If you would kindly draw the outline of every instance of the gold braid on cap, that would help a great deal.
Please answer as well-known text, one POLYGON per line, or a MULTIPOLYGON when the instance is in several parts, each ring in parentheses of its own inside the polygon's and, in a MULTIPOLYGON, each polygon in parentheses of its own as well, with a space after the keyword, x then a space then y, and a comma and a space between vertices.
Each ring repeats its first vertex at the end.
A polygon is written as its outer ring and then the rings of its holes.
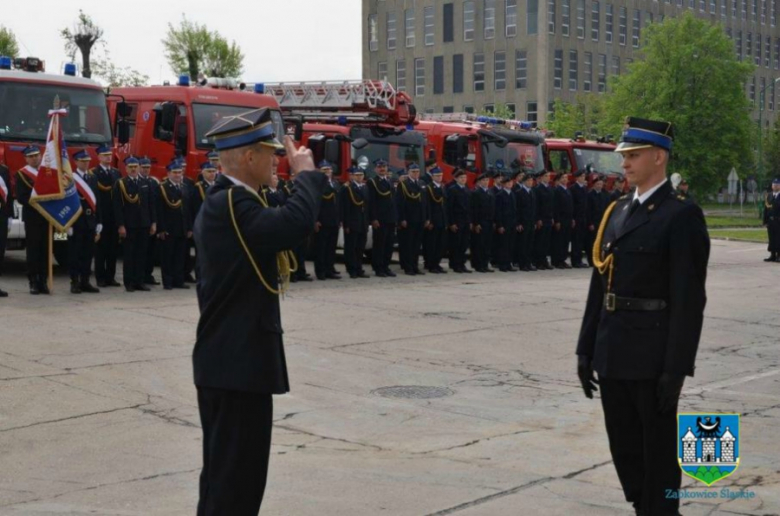
MULTIPOLYGON (((240 243, 256 274, 267 291, 273 295, 283 295, 289 287, 291 273, 298 271, 298 264, 294 254, 290 251, 281 251, 276 254, 277 264, 279 276, 278 278, 279 288, 275 289, 270 286, 264 277, 257 263, 247 245, 242 235, 235 216, 233 201, 233 188, 228 189, 228 198, 230 215, 233 226, 240 243)), ((254 191, 248 190, 253 194, 264 208, 268 208, 268 203, 254 191)))
POLYGON ((618 202, 613 201, 606 210, 600 224, 594 243, 592 251, 592 256, 593 262, 601 275, 603 275, 608 272, 607 292, 610 292, 612 282, 614 266, 614 258, 613 254, 607 254, 603 261, 601 258, 601 246, 604 232, 611 214, 618 202))

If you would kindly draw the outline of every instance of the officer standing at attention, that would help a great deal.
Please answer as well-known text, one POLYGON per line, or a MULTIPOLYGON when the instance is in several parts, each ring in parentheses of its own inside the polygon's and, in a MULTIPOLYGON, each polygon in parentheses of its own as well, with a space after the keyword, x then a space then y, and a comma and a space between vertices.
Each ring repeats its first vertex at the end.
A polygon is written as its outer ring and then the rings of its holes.
POLYGON ((768 249, 770 256, 763 261, 768 262, 780 262, 780 178, 775 178, 772 183, 772 191, 767 193, 765 200, 763 223, 767 229, 768 235, 768 249))
POLYGON ((544 171, 539 178, 538 184, 534 187, 533 191, 536 204, 536 218, 534 242, 534 259, 537 269, 542 270, 547 269, 549 270, 554 269, 547 259, 551 242, 551 235, 553 227, 554 211, 554 202, 552 189, 549 185, 550 177, 550 171, 544 171))
POLYGON ((470 193, 466 185, 467 177, 465 170, 456 167, 453 172, 455 183, 447 192, 446 198, 449 250, 449 266, 455 273, 471 273, 474 272, 465 266, 465 255, 469 245, 469 235, 472 229, 470 203, 470 193))
MULTIPOLYGON (((11 187, 10 176, 8 168, 0 162, 0 277, 3 273, 7 238, 10 220, 13 216, 13 193, 11 187)), ((0 297, 5 297, 1 293, 0 297)))
POLYGON ((529 272, 536 271, 537 269, 533 262, 533 241, 535 234, 534 230, 536 222, 536 210, 534 193, 532 189, 535 175, 530 171, 525 174, 521 188, 515 193, 519 228, 519 232, 516 238, 516 243, 518 248, 515 254, 519 270, 529 272))
POLYGON ((199 259, 198 302, 201 311, 193 357, 195 382, 203 432, 203 467, 200 478, 199 516, 257 515, 261 506, 267 478, 273 419, 272 394, 285 394, 289 389, 282 335, 279 297, 289 274, 288 251, 307 238, 313 230, 326 180, 325 176, 315 169, 311 152, 303 147, 296 150, 290 137, 285 139, 290 166, 296 173, 296 190, 280 208, 268 208, 257 193, 261 186, 270 183, 274 149, 281 145, 275 137, 270 110, 263 108, 222 119, 207 135, 215 141, 224 169, 209 192, 195 223, 195 238, 199 259))
POLYGON ((28 271, 29 289, 31 295, 50 294, 47 284, 48 264, 48 221, 35 208, 30 205, 30 200, 41 161, 40 151, 37 147, 30 145, 22 151, 27 165, 16 173, 16 199, 23 207, 23 216, 26 239, 26 262, 28 271))
POLYGON ((589 266, 593 267, 592 251, 595 240, 595 236, 607 207, 610 204, 609 195, 603 188, 604 184, 604 176, 600 175, 594 181, 592 190, 588 194, 588 207, 587 228, 588 234, 586 242, 586 255, 589 266))
POLYGON ((390 181, 387 161, 379 159, 374 162, 376 177, 370 179, 367 186, 368 196, 368 210, 370 223, 373 231, 372 236, 373 247, 372 252, 372 267, 377 277, 395 277, 396 275, 389 267, 393 252, 397 218, 395 198, 395 191, 390 181))
MULTIPOLYGON (((82 213, 71 227, 72 231, 68 240, 69 262, 69 270, 71 281, 71 293, 75 294, 86 293, 98 293, 99 289, 93 286, 90 281, 92 261, 94 254, 95 244, 100 240, 102 229, 100 221, 100 214, 89 204, 84 196, 79 192, 82 213)), ((96 196, 97 184, 97 178, 89 171, 90 155, 83 149, 74 155, 76 166, 75 172, 92 191, 96 196)))
POLYGON ((622 168, 635 193, 622 197, 608 208, 598 232, 594 249, 595 264, 577 348, 579 377, 586 396, 591 399, 598 382, 612 458, 627 501, 632 502, 637 515, 655 516, 678 515, 679 498, 665 496, 668 491, 677 492, 681 484, 681 471, 678 464, 677 407, 685 376, 693 376, 706 299, 705 284, 710 244, 703 212, 697 205, 678 199, 665 175, 674 137, 671 123, 629 117, 617 151, 623 156, 622 168))
POLYGON ((362 261, 366 244, 368 228, 367 186, 363 184, 364 172, 360 167, 349 167, 350 181, 343 186, 338 192, 342 218, 342 224, 344 231, 344 259, 347 272, 352 279, 369 277, 363 269, 362 261))
POLYGON ((625 183, 626 180, 624 176, 621 175, 616 177, 613 183, 613 189, 610 193, 610 203, 616 201, 624 195, 625 183))
POLYGON ((200 169, 201 170, 200 175, 202 179, 197 182, 195 186, 195 194, 190 204, 191 208, 191 220, 194 221, 199 211, 202 204, 205 200, 208 190, 214 184, 217 174, 217 170, 210 161, 208 161, 201 164, 200 169))
MULTIPOLYGON (((147 250, 144 273, 144 284, 149 285, 158 285, 161 283, 155 279, 153 275, 155 264, 160 261, 160 254, 158 245, 158 239, 156 235, 150 235, 148 238, 147 250)), ((160 184, 159 180, 155 177, 151 175, 151 161, 148 157, 138 158, 139 164, 139 177, 148 184, 153 198, 152 203, 156 208, 159 204, 160 184)))
POLYGON ((551 257, 553 267, 561 269, 570 269, 571 267, 566 261, 569 253, 572 231, 575 225, 574 217, 574 208, 572 196, 567 186, 567 174, 559 174, 556 178, 554 189, 554 221, 551 246, 551 257))
POLYGON ((513 244, 518 232, 517 208, 513 193, 513 175, 509 174, 505 174, 501 179, 503 189, 496 196, 496 206, 495 210, 496 214, 496 237, 498 240, 497 250, 498 254, 496 258, 499 266, 499 270, 503 272, 514 272, 518 270, 512 266, 511 259, 512 261, 513 244))
POLYGON ((168 165, 168 178, 159 187, 159 194, 156 209, 158 226, 156 235, 161 244, 162 283, 165 290, 177 289, 190 289, 185 283, 185 270, 188 247, 187 243, 192 237, 192 226, 190 201, 183 183, 183 170, 179 161, 175 161, 168 165))
POLYGON ((495 198, 487 191, 490 178, 486 172, 477 176, 475 187, 470 197, 471 220, 473 224, 471 235, 471 250, 470 259, 473 270, 482 273, 495 271, 489 267, 496 213, 496 207, 495 198))
POLYGON ((113 207, 118 236, 123 242, 123 282, 127 292, 151 290, 144 283, 145 266, 148 243, 148 236, 156 234, 156 213, 152 191, 149 183, 142 179, 139 174, 139 163, 137 159, 131 156, 125 160, 127 175, 115 183, 113 194, 113 207))
POLYGON ((99 165, 91 170, 97 179, 97 209, 101 216, 103 227, 100 240, 97 244, 95 255, 95 274, 98 287, 112 287, 121 285, 115 280, 118 249, 118 234, 114 214, 114 205, 112 195, 115 185, 121 176, 118 169, 111 167, 112 149, 108 146, 100 146, 97 150, 99 165))
POLYGON ((588 216, 588 198, 586 170, 582 169, 574 172, 575 182, 569 189, 573 205, 573 223, 571 241, 571 266, 574 268, 586 268, 589 267, 582 262, 582 257, 583 253, 587 247, 586 244, 588 236, 587 220, 588 216))
POLYGON ((319 169, 328 178, 322 198, 315 228, 314 242, 315 254, 315 274, 318 280, 335 279, 342 279, 334 268, 340 221, 339 206, 337 198, 337 188, 332 178, 333 168, 332 164, 324 160, 319 163, 319 169))
POLYGON ((430 171, 431 181, 425 190, 428 197, 429 215, 429 222, 426 228, 424 239, 424 266, 430 272, 436 274, 448 272, 440 266, 444 251, 444 242, 447 223, 446 224, 445 194, 442 183, 443 171, 438 167, 433 167, 430 171))
POLYGON ((424 275, 419 266, 419 258, 424 230, 430 221, 428 210, 427 197, 424 186, 419 179, 420 169, 416 163, 412 163, 408 168, 408 179, 399 183, 397 196, 399 255, 401 266, 407 275, 424 275))

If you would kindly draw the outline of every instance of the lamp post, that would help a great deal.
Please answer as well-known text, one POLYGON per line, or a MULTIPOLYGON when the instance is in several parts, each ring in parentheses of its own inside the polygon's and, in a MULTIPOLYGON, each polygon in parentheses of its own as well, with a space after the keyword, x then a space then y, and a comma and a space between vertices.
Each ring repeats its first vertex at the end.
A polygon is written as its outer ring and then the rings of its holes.
POLYGON ((762 116, 764 108, 764 96, 766 88, 769 86, 780 82, 780 77, 767 83, 760 91, 759 98, 760 102, 759 111, 759 145, 758 149, 759 167, 759 180, 763 181, 764 176, 763 161, 763 125, 762 116))

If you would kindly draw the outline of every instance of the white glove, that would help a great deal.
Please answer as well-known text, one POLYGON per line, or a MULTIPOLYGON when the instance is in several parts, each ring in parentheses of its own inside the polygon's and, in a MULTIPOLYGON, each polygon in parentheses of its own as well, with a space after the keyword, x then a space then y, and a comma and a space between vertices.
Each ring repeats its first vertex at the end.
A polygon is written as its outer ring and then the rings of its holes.
POLYGON ((103 227, 103 225, 101 224, 97 224, 96 227, 96 231, 95 229, 96 234, 101 234, 103 227))
POLYGON ((73 235, 73 229, 72 227, 67 229, 67 234, 69 237, 73 235))

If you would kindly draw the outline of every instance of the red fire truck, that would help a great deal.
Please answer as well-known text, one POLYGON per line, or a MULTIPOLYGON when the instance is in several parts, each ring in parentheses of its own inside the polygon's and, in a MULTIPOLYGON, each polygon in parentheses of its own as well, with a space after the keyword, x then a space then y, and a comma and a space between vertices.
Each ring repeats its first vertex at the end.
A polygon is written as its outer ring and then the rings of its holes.
MULTIPOLYGON (((92 80, 76 77, 76 66, 71 64, 65 65, 64 75, 46 74, 44 61, 32 57, 12 59, 0 56, 0 163, 4 163, 9 169, 12 183, 11 188, 15 188, 15 172, 26 164, 21 151, 30 144, 37 145, 42 151, 46 142, 49 118, 48 111, 52 108, 55 97, 59 97, 60 105, 68 109, 68 115, 62 119, 63 134, 69 155, 86 149, 94 159, 93 166, 97 163, 95 148, 112 142, 112 136, 106 104, 106 96, 100 84, 92 80)), ((7 242, 7 249, 23 249, 25 245, 25 235, 21 207, 16 203, 7 242)), ((55 234, 54 255, 60 265, 67 262, 66 234, 55 234)), ((125 124, 119 124, 120 133, 126 130, 125 124)))
POLYGON ((152 162, 152 175, 162 178, 166 176, 166 167, 176 156, 185 160, 187 175, 193 179, 197 177, 200 165, 206 161, 206 154, 213 149, 213 143, 204 136, 222 117, 235 115, 253 109, 270 108, 277 134, 284 135, 285 126, 278 105, 273 98, 263 94, 260 88, 257 93, 243 89, 244 85, 232 79, 211 79, 204 85, 190 85, 188 76, 182 76, 177 85, 115 88, 111 90, 109 98, 109 111, 112 123, 123 122, 129 124, 129 140, 117 149, 118 168, 124 170, 123 159, 129 155, 149 157, 152 162))
POLYGON ((455 166, 467 170, 469 184, 473 185, 476 176, 485 171, 492 175, 524 167, 539 171, 544 170, 544 139, 541 133, 533 129, 531 123, 462 113, 450 114, 426 114, 415 128, 426 135, 428 152, 435 154, 439 167, 444 171, 444 182, 449 181, 455 166))
POLYGON ((594 141, 585 139, 581 133, 576 133, 573 139, 549 138, 545 140, 547 151, 547 169, 557 174, 569 174, 582 169, 587 169, 591 171, 588 175, 588 184, 592 184, 595 173, 607 175, 606 188, 611 189, 615 177, 623 175, 621 154, 614 152, 616 146, 611 136, 607 136, 594 141))

